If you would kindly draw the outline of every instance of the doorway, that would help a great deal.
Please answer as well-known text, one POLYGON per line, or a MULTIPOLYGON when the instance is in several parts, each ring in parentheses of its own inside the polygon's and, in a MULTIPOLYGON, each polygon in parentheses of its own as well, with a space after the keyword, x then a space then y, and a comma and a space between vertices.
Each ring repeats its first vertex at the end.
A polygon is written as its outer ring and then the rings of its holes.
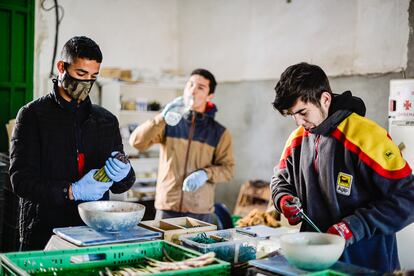
POLYGON ((33 75, 34 53, 34 12, 35 0, 0 0, 0 100, 0 152, 8 152, 8 138, 5 125, 11 119, 15 118, 19 109, 25 104, 33 99, 33 75))

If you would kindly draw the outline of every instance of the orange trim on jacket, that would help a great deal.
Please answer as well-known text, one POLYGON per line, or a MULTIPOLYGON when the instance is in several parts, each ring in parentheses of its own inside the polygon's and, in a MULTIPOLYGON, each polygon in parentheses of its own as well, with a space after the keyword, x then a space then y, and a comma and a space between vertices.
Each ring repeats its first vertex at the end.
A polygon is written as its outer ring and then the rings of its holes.
POLYGON ((309 136, 309 132, 305 131, 306 130, 302 127, 298 127, 295 131, 292 132, 287 141, 284 148, 281 158, 279 162, 279 169, 283 169, 286 168, 286 162, 287 158, 291 155, 294 148, 301 145, 303 137, 305 136, 309 136))

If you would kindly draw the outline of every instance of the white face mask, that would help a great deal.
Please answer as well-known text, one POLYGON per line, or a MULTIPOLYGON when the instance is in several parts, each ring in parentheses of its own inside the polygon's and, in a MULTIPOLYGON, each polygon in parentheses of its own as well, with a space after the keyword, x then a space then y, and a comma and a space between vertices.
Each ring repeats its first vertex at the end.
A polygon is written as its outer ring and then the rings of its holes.
POLYGON ((81 101, 85 100, 89 93, 95 81, 94 79, 90 80, 83 80, 77 79, 71 76, 70 75, 66 70, 60 81, 64 89, 72 99, 81 101))

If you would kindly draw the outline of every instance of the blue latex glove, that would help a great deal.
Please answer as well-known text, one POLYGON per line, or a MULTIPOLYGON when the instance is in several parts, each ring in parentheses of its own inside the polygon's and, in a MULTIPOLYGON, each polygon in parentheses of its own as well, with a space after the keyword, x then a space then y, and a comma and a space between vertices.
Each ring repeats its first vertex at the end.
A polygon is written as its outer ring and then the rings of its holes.
POLYGON ((112 152, 111 155, 105 163, 105 165, 104 169, 108 177, 115 182, 118 182, 124 179, 128 174, 131 168, 131 164, 129 162, 127 163, 126 164, 114 157, 118 152, 112 152))
POLYGON ((174 110, 175 109, 184 107, 184 100, 182 96, 176 98, 175 99, 167 104, 164 108, 161 113, 164 118, 165 118, 166 114, 170 111, 174 110))
POLYGON ((203 170, 199 170, 192 173, 186 177, 183 183, 183 187, 182 190, 188 192, 193 192, 197 190, 203 185, 205 184, 208 179, 207 173, 203 170))
POLYGON ((76 182, 72 184, 72 193, 75 200, 90 201, 97 200, 101 199, 105 192, 112 186, 113 182, 101 182, 94 179, 93 177, 97 169, 93 169, 76 182))

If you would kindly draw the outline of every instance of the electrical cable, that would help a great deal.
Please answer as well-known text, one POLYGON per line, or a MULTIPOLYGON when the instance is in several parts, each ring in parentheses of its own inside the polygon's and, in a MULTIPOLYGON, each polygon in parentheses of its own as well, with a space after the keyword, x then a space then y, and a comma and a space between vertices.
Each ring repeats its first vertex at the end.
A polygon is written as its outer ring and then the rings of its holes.
POLYGON ((56 21, 55 28, 55 35, 54 46, 52 62, 51 64, 50 77, 55 77, 54 70, 54 66, 56 58, 59 30, 59 26, 64 16, 64 10, 62 6, 58 4, 58 0, 54 0, 54 5, 48 8, 46 8, 44 4, 45 4, 46 0, 42 0, 41 4, 41 8, 45 11, 50 11, 54 9, 55 9, 55 23, 56 21))

